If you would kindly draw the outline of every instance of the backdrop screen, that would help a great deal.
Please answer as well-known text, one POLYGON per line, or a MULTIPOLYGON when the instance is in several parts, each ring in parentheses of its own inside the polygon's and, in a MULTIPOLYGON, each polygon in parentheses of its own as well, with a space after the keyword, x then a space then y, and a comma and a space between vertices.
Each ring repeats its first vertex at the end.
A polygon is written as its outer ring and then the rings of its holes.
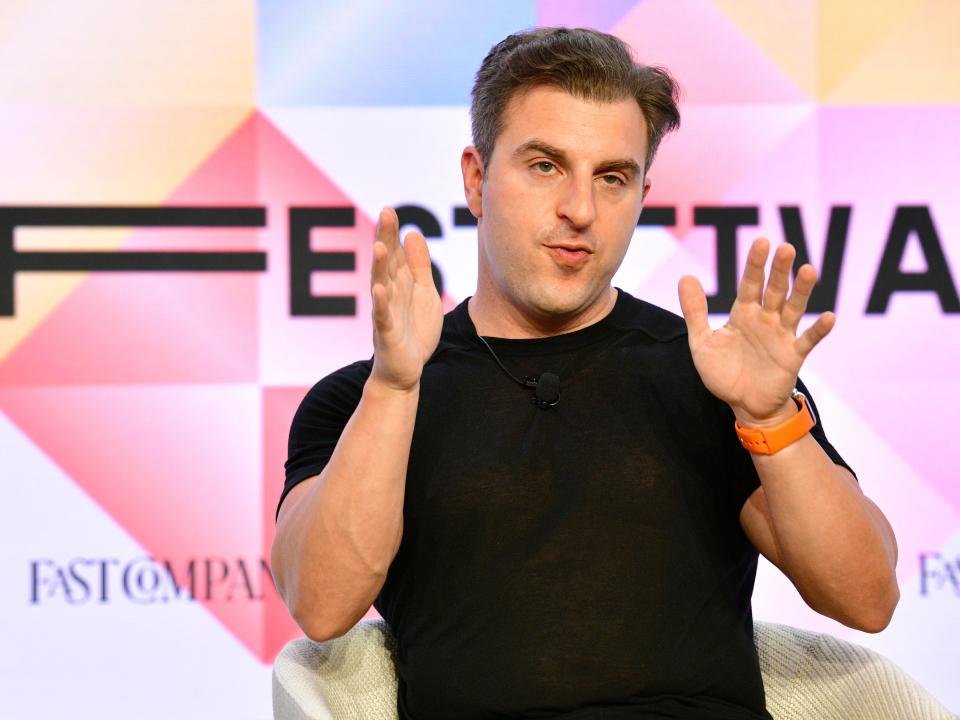
POLYGON ((272 585, 267 565, 292 413, 308 388, 326 373, 371 354, 369 277, 374 220, 383 205, 398 207, 404 227, 426 234, 448 309, 475 291, 477 235, 463 197, 458 157, 470 140, 468 105, 473 75, 490 47, 511 32, 539 25, 591 26, 629 42, 640 60, 669 68, 683 86, 682 128, 664 142, 653 168, 647 206, 615 285, 678 313, 677 280, 692 272, 711 295, 712 322, 722 325, 748 244, 759 235, 796 245, 823 276, 812 303, 839 316, 835 331, 812 353, 803 371, 832 440, 897 530, 902 600, 887 631, 863 635, 813 613, 779 571, 762 562, 754 600, 754 617, 832 633, 883 652, 955 710, 960 709, 960 442, 956 441, 960 345, 960 108, 960 2, 768 2, 752 0, 389 2, 14 0, 0 8, 0 437, 0 639, 0 717, 268 718, 271 662, 285 642, 299 634, 272 585))

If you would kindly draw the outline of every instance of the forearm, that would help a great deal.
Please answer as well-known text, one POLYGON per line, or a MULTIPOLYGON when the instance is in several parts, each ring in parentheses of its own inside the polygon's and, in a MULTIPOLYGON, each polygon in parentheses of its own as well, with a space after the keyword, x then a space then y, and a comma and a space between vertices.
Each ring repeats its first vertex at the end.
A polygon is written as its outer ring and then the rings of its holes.
POLYGON ((753 454, 754 463, 760 477, 768 510, 767 531, 772 535, 773 561, 790 577, 810 607, 847 625, 870 631, 878 631, 888 623, 899 596, 895 572, 897 553, 895 538, 891 527, 876 505, 866 497, 848 471, 834 463, 810 434, 772 455, 753 454))
POLYGON ((359 620, 378 594, 402 537, 405 478, 419 395, 419 385, 408 392, 390 389, 368 379, 360 403, 346 425, 328 465, 303 493, 285 499, 278 522, 272 553, 273 571, 278 589, 293 616, 307 635, 319 639, 339 635, 359 620))

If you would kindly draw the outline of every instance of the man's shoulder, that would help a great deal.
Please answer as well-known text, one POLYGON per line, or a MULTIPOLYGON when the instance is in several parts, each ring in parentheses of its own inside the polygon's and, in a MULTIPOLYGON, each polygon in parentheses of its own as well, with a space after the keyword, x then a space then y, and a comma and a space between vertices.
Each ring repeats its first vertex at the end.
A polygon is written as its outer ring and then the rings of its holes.
POLYGON ((325 384, 331 385, 346 384, 354 385, 359 382, 362 387, 372 370, 373 362, 373 357, 367 359, 355 361, 328 374, 316 383, 315 387, 325 384))
POLYGON ((608 325, 621 330, 638 331, 655 341, 667 343, 686 339, 687 329, 684 318, 670 311, 635 297, 618 288, 618 298, 615 307, 606 320, 608 325))
MULTIPOLYGON (((331 372, 316 382, 307 394, 308 398, 326 397, 330 395, 339 396, 354 396, 358 402, 364 386, 372 371, 374 357, 362 360, 358 360, 331 372)), ((445 314, 443 322, 442 335, 428 363, 434 360, 445 351, 455 348, 470 349, 470 345, 464 326, 466 322, 466 303, 464 302, 445 314)))
POLYGON ((456 307, 444 314, 441 336, 433 356, 435 356, 444 351, 455 348, 468 349, 474 349, 476 335, 476 331, 469 316, 468 305, 469 297, 461 302, 456 307))
POLYGON ((304 404, 309 405, 321 400, 328 400, 340 399, 349 404, 354 404, 358 403, 365 384, 372 370, 373 360, 371 359, 359 360, 342 367, 324 376, 311 387, 304 398, 304 404))

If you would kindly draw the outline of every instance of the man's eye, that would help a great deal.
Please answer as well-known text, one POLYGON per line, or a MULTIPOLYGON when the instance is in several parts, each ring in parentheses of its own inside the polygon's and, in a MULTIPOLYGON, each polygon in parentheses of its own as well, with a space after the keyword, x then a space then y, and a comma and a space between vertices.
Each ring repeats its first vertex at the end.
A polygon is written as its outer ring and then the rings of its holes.
POLYGON ((544 173, 549 173, 555 168, 554 164, 548 161, 541 161, 536 163, 535 167, 539 170, 544 173))
POLYGON ((602 177, 604 184, 612 186, 621 185, 626 184, 621 177, 614 175, 606 175, 602 177))

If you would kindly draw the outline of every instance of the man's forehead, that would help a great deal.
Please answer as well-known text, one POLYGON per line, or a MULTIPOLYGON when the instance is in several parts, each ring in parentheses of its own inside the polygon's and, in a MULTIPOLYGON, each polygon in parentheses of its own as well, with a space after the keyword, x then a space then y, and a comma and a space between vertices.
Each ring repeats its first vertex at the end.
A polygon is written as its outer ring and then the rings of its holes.
POLYGON ((603 160, 622 160, 631 158, 640 164, 644 163, 647 147, 646 121, 635 99, 629 96, 613 101, 602 101, 578 97, 553 86, 536 86, 518 91, 509 99, 503 115, 503 125, 497 145, 504 144, 505 155, 514 155, 537 151, 555 155, 575 155, 585 153, 607 155, 603 160))

